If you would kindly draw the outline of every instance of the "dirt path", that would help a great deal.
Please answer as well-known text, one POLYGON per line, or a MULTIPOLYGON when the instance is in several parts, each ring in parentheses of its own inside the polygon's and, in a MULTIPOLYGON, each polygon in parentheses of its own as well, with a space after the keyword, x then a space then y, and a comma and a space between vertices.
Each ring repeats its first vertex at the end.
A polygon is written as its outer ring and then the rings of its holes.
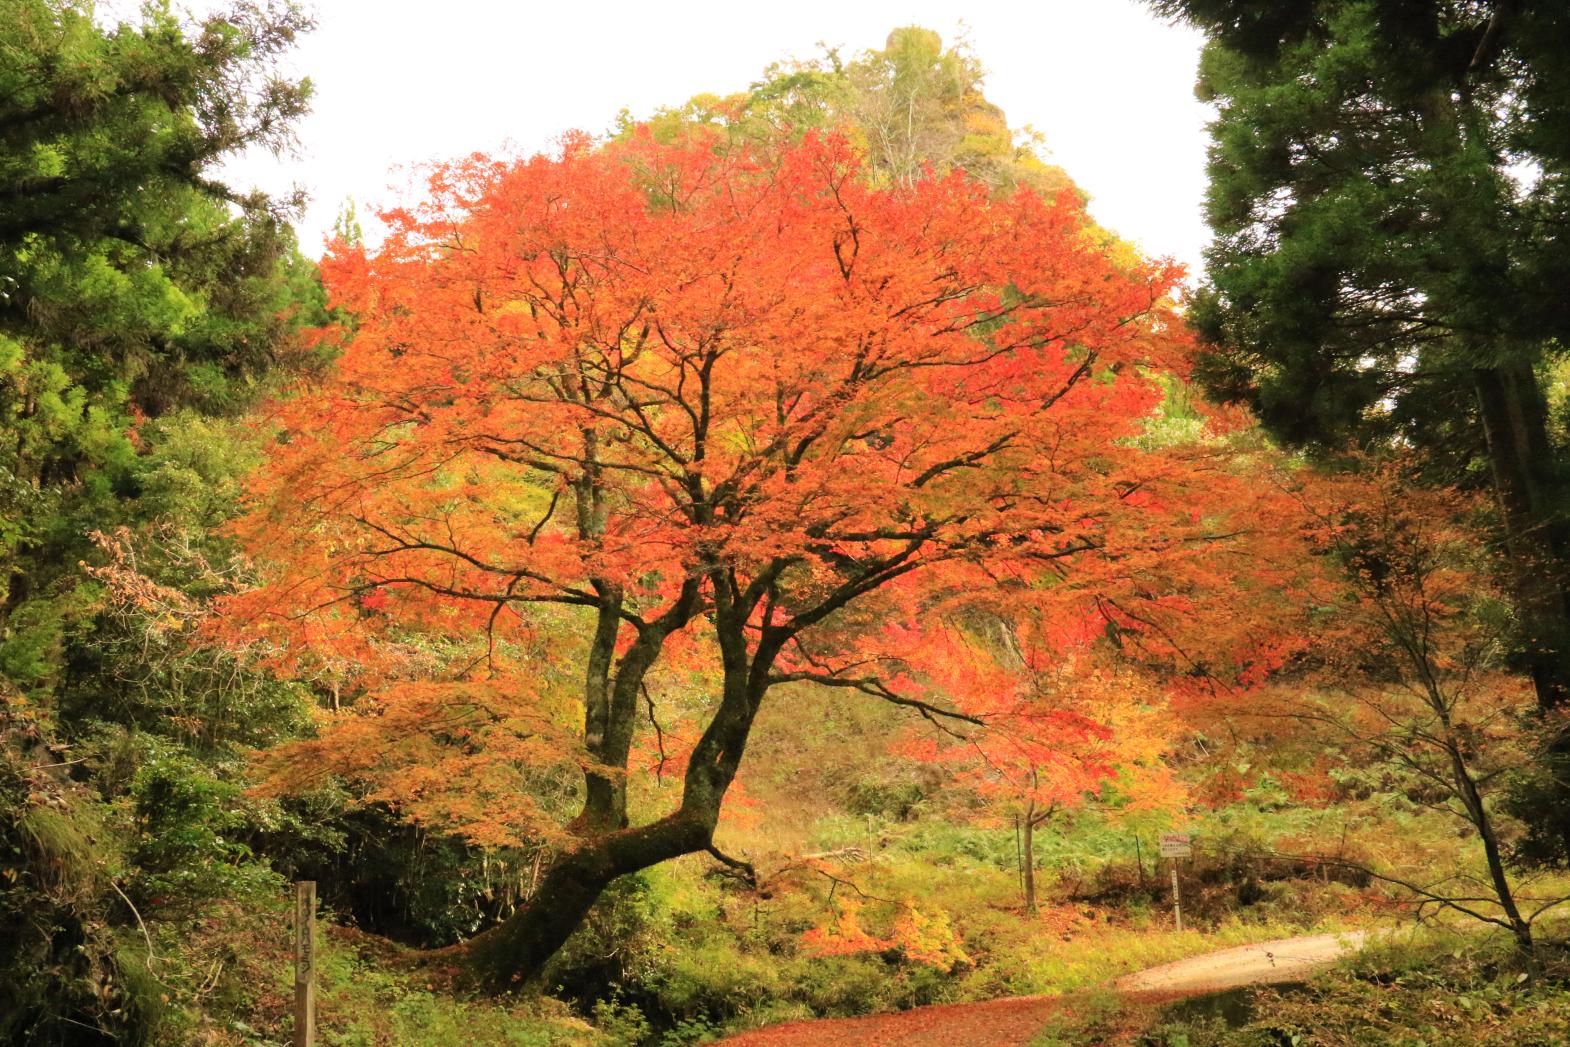
POLYGON ((775 1025, 721 1041, 721 1047, 1024 1047, 1047 1022, 1073 1005, 1069 998, 1043 996, 1011 998, 972 1004, 937 1005, 864 1018, 816 1020, 775 1025))
POLYGON ((1244 985, 1294 981, 1360 947, 1366 939, 1366 932, 1359 931, 1342 934, 1324 934, 1269 941, 1218 951, 1123 976, 1112 983, 1119 991, 1194 992, 1222 990, 1244 985))
MULTIPOLYGON (((930 1006, 897 1013, 859 1018, 793 1022, 745 1033, 722 1041, 725 1047, 1023 1047, 1053 1018, 1071 1011, 1077 1003, 1074 996, 1040 996, 1003 999, 981 1003, 930 1006)), ((1218 951, 1123 976, 1112 983, 1119 994, 1156 1004, 1189 995, 1246 985, 1296 980, 1360 947, 1366 936, 1363 931, 1282 939, 1218 951)))

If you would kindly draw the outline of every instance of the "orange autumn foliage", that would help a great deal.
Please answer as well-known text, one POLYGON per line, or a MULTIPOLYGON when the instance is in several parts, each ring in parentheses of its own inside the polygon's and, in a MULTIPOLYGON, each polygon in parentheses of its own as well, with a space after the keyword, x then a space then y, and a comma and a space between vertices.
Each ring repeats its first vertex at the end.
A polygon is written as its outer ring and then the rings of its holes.
POLYGON ((985 724, 970 731, 926 732, 904 740, 897 749, 914 758, 949 767, 953 782, 987 800, 992 819, 1049 817, 1051 812, 1076 808, 1095 798, 1112 781, 1120 781, 1126 810, 1181 809, 1186 793, 1164 760, 1181 725, 1166 711, 1167 698, 1156 677, 1099 652, 1087 633, 1068 641, 1043 635, 1036 622, 1011 623, 995 617, 975 617, 976 601, 972 599, 970 624, 934 619, 918 636, 902 636, 904 664, 921 665, 921 688, 950 696, 956 708, 985 724))
POLYGON ((686 783, 663 847, 686 847, 711 829, 760 700, 773 686, 808 681, 907 705, 929 714, 1016 720, 1032 752, 1075 751, 1049 788, 1064 795, 1094 784, 1119 758, 1116 677, 1069 709, 1041 704, 1039 692, 956 682, 922 699, 918 683, 955 670, 941 647, 890 653, 892 640, 964 593, 1005 593, 1003 612, 1059 644, 1109 638, 1183 675, 1180 700, 1204 700, 1214 679, 1259 679, 1299 649, 1292 633, 1236 613, 1235 592, 1291 604, 1310 586, 1287 503, 1259 484, 1223 434, 1235 422, 1218 413, 1200 439, 1170 446, 1146 438, 1171 376, 1184 372, 1192 341, 1170 303, 1177 267, 1107 257, 1074 194, 997 196, 959 173, 900 188, 867 184, 852 146, 836 135, 744 147, 636 136, 610 149, 570 138, 558 153, 511 165, 478 156, 436 169, 428 199, 384 214, 391 235, 375 253, 340 245, 323 265, 333 300, 353 321, 318 334, 343 348, 334 374, 276 405, 277 440, 235 531, 266 581, 226 602, 219 628, 287 672, 327 664, 349 679, 342 708, 324 714, 321 735, 268 756, 274 789, 340 773, 411 815, 491 845, 628 824, 624 787, 645 689, 685 678, 677 647, 702 664, 714 692, 668 768, 686 783), (590 799, 569 819, 580 776, 590 799))
POLYGON ((801 939, 804 950, 815 956, 852 955, 871 952, 896 952, 907 961, 947 970, 972 962, 947 913, 940 910, 924 911, 908 901, 895 904, 888 935, 879 936, 868 931, 862 922, 863 902, 843 896, 833 901, 833 918, 804 932, 801 939))

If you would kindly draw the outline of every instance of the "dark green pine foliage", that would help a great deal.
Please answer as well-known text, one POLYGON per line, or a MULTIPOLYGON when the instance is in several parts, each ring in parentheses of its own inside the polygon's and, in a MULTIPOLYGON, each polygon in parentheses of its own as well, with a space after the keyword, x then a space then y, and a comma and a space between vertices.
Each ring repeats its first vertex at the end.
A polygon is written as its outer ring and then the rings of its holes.
POLYGON ((310 85, 278 76, 273 62, 308 23, 293 7, 241 4, 231 13, 185 29, 167 10, 150 9, 140 24, 103 28, 79 0, 6 0, 0 29, 0 675, 23 692, 47 691, 57 684, 62 650, 79 610, 72 601, 89 530, 113 527, 138 495, 138 423, 183 410, 225 415, 241 408, 314 289, 314 269, 299 258, 279 202, 233 190, 215 177, 216 163, 248 147, 278 148, 287 144, 289 123, 303 111, 310 85))
POLYGON ((289 204, 233 190, 217 176, 218 163, 247 147, 283 148, 310 88, 279 74, 274 63, 309 22, 292 5, 239 3, 230 12, 188 25, 154 4, 134 24, 102 25, 86 0, 0 0, 0 1042, 38 1045, 176 1042, 159 1015, 176 995, 168 961, 155 970, 140 918, 156 924, 160 898, 172 906, 219 894, 238 898, 269 875, 244 847, 238 752, 301 726, 307 698, 183 641, 199 603, 232 582, 221 542, 204 536, 233 509, 240 477, 254 455, 226 422, 252 402, 300 325, 320 319, 321 294, 313 266, 300 257, 285 218, 289 204), (166 594, 147 607, 113 598, 104 570, 132 570, 166 594))
POLYGON ((1250 404, 1276 434, 1293 444, 1334 452, 1351 445, 1403 445, 1417 449, 1435 481, 1492 486, 1514 588, 1524 662, 1545 710, 1570 706, 1570 539, 1566 453, 1551 416, 1549 392, 1570 336, 1570 8, 1561 0, 1314 0, 1289 4, 1251 0, 1150 0, 1161 14, 1186 20, 1207 33, 1197 93, 1214 104, 1207 211, 1215 236, 1192 314, 1208 345, 1200 375, 1214 394, 1250 404))

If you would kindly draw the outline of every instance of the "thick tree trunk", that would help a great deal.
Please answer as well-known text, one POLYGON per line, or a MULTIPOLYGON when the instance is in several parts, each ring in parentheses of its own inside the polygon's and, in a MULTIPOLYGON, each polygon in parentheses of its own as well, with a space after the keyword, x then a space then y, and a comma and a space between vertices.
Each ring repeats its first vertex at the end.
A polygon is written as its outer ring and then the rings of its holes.
POLYGON ((596 901, 616 878, 679 856, 705 849, 712 839, 713 821, 679 812, 653 823, 588 839, 564 852, 550 867, 527 905, 502 923, 468 942, 464 953, 473 981, 488 991, 504 991, 533 979, 580 925, 596 901))
POLYGON ((1562 487, 1547 434, 1546 404, 1529 365, 1521 363, 1476 371, 1476 379, 1495 492, 1503 520, 1517 608, 1523 630, 1527 664, 1541 709, 1550 710, 1570 706, 1570 599, 1565 568, 1570 547, 1564 516, 1562 487))
POLYGON ((1538 706, 1550 730, 1541 761, 1552 785, 1552 810, 1544 815, 1562 851, 1561 859, 1570 863, 1570 733, 1558 720, 1570 707, 1570 531, 1566 516, 1566 486, 1548 438, 1546 403, 1530 364, 1522 362, 1476 371, 1476 384, 1497 502, 1503 519, 1515 607, 1523 634, 1526 668, 1533 682, 1538 706))
MULTIPOLYGON (((736 773, 767 684, 767 674, 777 647, 748 659, 744 639, 744 621, 727 622, 721 612, 721 646, 726 655, 722 700, 689 759, 679 810, 647 825, 602 830, 609 812, 595 809, 596 797, 592 792, 573 828, 583 838, 563 852, 552 865, 526 907, 469 942, 464 950, 473 981, 491 991, 503 991, 534 978, 577 928, 605 889, 617 878, 711 846, 723 799, 736 773)), ((611 751, 619 748, 623 768, 635 705, 619 692, 636 693, 631 674, 619 672, 609 695, 608 738, 611 751)), ((635 664, 642 638, 623 656, 622 669, 635 664)), ((625 818, 625 787, 619 792, 621 819, 625 818)), ((648 653, 651 664, 657 646, 648 653)))

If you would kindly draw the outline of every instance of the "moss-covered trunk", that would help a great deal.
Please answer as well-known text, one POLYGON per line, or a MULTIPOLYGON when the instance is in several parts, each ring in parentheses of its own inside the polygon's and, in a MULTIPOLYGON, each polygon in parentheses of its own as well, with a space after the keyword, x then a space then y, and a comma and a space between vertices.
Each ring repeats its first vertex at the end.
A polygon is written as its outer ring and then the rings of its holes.
POLYGON ((531 900, 513 916, 468 943, 466 958, 472 979, 480 988, 499 992, 524 983, 535 977, 581 924, 596 901, 616 878, 707 847, 712 836, 712 823, 678 813, 660 821, 584 840, 561 855, 543 876, 531 900))
MULTIPOLYGON (((722 612, 716 615, 724 665, 722 697, 689 760, 680 806, 670 815, 640 826, 615 827, 592 793, 574 828, 581 838, 557 857, 527 905, 499 925, 472 940, 466 949, 469 970, 478 985, 499 992, 534 978, 583 921, 595 902, 614 880, 671 859, 710 849, 724 797, 738 770, 763 695, 777 645, 760 652, 748 652, 743 620, 722 612)), ((632 717, 635 707, 611 698, 611 719, 632 717)), ((630 735, 630 724, 618 723, 611 732, 621 746, 630 735)))

